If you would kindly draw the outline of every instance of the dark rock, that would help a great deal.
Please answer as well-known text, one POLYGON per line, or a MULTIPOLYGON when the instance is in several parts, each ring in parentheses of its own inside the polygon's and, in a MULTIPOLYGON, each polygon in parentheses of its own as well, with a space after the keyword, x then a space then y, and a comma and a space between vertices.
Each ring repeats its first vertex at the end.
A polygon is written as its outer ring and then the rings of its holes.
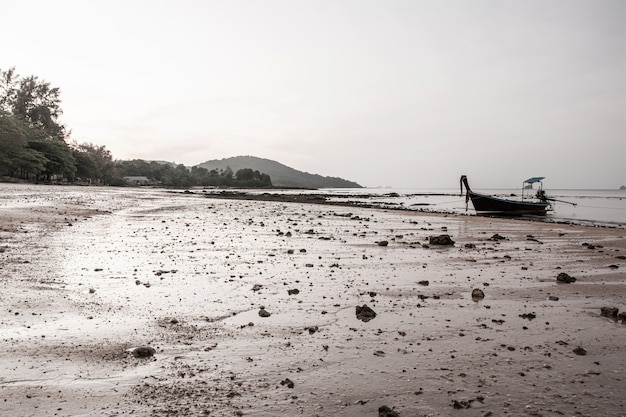
POLYGON ((376 317, 376 313, 368 306, 365 304, 362 306, 357 306, 356 309, 356 318, 364 322, 368 322, 376 317))
POLYGON ((465 400, 453 400, 452 403, 453 408, 458 409, 467 409, 471 408, 471 401, 465 400))
POLYGON ((476 245, 472 243, 468 243, 464 245, 465 248, 472 249, 476 248, 476 245))
POLYGON ((429 244, 434 245, 451 246, 455 244, 455 243, 451 238, 449 235, 445 234, 437 236, 430 236, 429 239, 429 244))
POLYGON ((319 329, 319 327, 317 326, 310 326, 312 327, 308 327, 307 329, 309 333, 309 334, 313 334, 317 332, 319 329))
POLYGON ((377 242, 378 246, 388 246, 389 241, 384 240, 382 241, 377 242))
POLYGON ((148 358, 153 356, 156 352, 157 351, 153 348, 148 346, 144 347, 137 347, 131 352, 134 358, 148 358))
POLYGON ((271 315, 271 313, 270 313, 262 307, 259 311, 258 314, 259 316, 264 318, 272 316, 271 315))
POLYGON ((563 272, 558 274, 557 279, 556 277, 557 282, 564 283, 572 283, 576 281, 576 278, 572 277, 566 273, 563 272))
POLYGON ((473 290, 471 295, 473 300, 477 301, 478 300, 484 299, 485 295, 483 291, 482 290, 477 288, 473 290))
POLYGON ((559 297, 557 296, 549 296, 549 300, 552 301, 559 301, 559 297))
POLYGON ((626 324, 626 312, 621 312, 618 316, 617 318, 622 321, 622 324, 626 324))
POLYGON ((394 410, 385 405, 382 406, 378 408, 378 416, 381 417, 400 417, 400 415, 394 410))
POLYGON ((299 294, 300 291, 297 289, 288 289, 288 295, 295 295, 299 294))
POLYGON ((487 240, 497 241, 502 240, 506 240, 507 238, 496 233, 497 234, 492 235, 492 237, 487 240))
POLYGON ((256 292, 261 290, 263 287, 263 285, 259 284, 254 284, 253 289, 252 287, 252 291, 256 292))
POLYGON ((602 307, 601 310, 601 316, 610 318, 615 319, 617 319, 619 311, 619 309, 615 307, 602 307))
POLYGON ((583 348, 579 346, 580 347, 575 348, 573 351, 576 355, 583 356, 587 354, 587 351, 583 348))
POLYGON ((295 385, 293 381, 292 381, 288 378, 287 378, 280 382, 281 385, 286 386, 289 388, 293 389, 295 385))
POLYGON ((429 281, 427 280, 421 280, 423 281, 419 281, 418 284, 423 286, 427 286, 429 285, 429 281))
POLYGON ((536 314, 533 312, 529 313, 527 313, 519 315, 519 317, 530 320, 532 320, 536 318, 536 314))

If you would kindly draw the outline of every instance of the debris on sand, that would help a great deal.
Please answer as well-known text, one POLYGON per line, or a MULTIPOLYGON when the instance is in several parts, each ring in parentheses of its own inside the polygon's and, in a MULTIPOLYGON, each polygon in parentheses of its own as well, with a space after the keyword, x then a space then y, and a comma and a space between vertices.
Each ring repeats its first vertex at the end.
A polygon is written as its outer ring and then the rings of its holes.
POLYGON ((572 277, 566 273, 562 272, 560 273, 559 273, 556 279, 557 282, 562 283, 572 283, 576 281, 576 278, 572 277))
POLYGON ((156 352, 157 351, 153 348, 148 346, 143 346, 145 347, 138 347, 132 350, 131 354, 136 358, 148 358, 153 356, 156 352))
POLYGON ((573 351, 576 355, 583 356, 587 354, 587 351, 583 348, 579 346, 580 347, 575 348, 573 351))
POLYGON ((437 236, 430 236, 429 239, 429 244, 434 245, 447 246, 451 246, 455 244, 455 243, 451 238, 449 235, 445 234, 437 236))
POLYGON ((272 315, 263 307, 261 307, 258 313, 259 316, 265 318, 269 317, 272 315))
POLYGON ((376 317, 376 313, 368 306, 365 304, 362 306, 357 306, 356 309, 356 318, 364 322, 368 322, 376 317))

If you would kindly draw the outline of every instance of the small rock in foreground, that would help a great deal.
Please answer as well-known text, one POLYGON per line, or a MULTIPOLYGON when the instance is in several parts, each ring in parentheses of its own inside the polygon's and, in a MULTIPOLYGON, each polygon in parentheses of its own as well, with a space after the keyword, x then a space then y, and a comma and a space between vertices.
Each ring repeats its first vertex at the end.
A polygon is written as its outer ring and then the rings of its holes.
POLYGON ((362 306, 357 306, 356 309, 356 318, 364 322, 368 322, 376 317, 376 313, 368 306, 365 304, 362 306))
POLYGON ((473 300, 475 301, 479 300, 484 299, 485 295, 483 291, 482 290, 477 288, 473 290, 471 295, 473 300))
POLYGON ((400 417, 400 416, 397 412, 385 405, 382 406, 378 408, 378 416, 381 417, 400 417))
POLYGON ((148 358, 153 356, 156 352, 157 351, 153 348, 148 346, 146 347, 138 347, 132 350, 131 354, 132 353, 133 357, 138 358, 148 358))
POLYGON ((558 283, 572 283, 576 281, 576 278, 572 277, 566 273, 562 272, 563 273, 559 273, 556 279, 558 283))
POLYGON ((449 235, 445 234, 444 235, 434 236, 430 236, 429 239, 429 244, 434 245, 451 246, 455 244, 455 243, 451 238, 449 235))

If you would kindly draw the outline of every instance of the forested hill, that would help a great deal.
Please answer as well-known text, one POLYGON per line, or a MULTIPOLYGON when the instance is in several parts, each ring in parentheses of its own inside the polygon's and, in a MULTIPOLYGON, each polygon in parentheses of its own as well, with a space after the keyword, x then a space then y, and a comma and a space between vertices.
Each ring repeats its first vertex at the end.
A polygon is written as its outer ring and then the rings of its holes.
POLYGON ((239 156, 218 160, 210 160, 197 165, 208 170, 225 170, 228 166, 234 172, 247 168, 261 172, 270 176, 273 187, 306 188, 363 188, 358 183, 335 177, 325 177, 320 175, 307 173, 294 169, 272 160, 260 158, 252 156, 239 156))

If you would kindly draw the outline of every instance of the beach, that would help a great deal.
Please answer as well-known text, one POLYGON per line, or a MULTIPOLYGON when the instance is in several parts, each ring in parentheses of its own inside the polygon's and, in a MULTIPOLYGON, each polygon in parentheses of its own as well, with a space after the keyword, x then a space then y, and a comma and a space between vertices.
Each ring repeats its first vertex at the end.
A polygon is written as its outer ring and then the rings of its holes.
POLYGON ((0 184, 0 416, 471 416, 625 416, 626 324, 619 314, 626 311, 626 243, 623 229, 415 212, 302 202, 209 198, 199 193, 179 193, 158 189, 0 184))

